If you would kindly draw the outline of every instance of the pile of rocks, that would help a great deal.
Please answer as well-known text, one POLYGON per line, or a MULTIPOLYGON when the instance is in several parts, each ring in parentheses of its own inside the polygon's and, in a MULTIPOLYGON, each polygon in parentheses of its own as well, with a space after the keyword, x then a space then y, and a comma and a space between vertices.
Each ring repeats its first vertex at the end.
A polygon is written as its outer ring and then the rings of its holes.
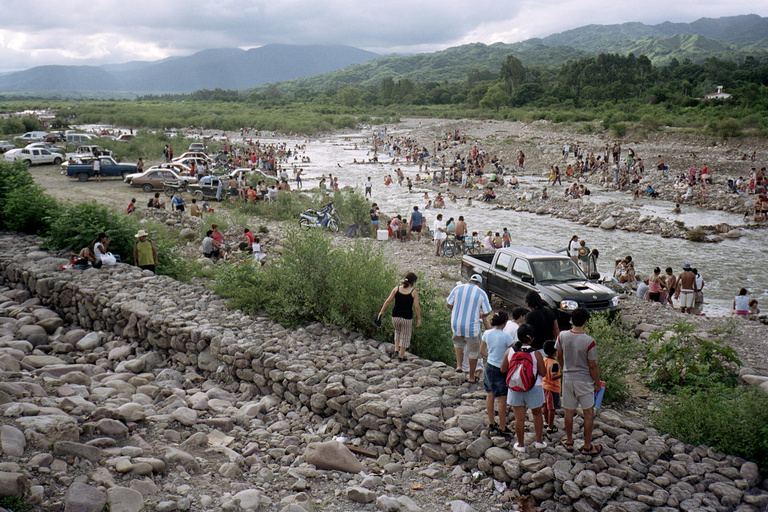
POLYGON ((1 431, 0 495, 20 495, 48 510, 99 510, 108 502, 111 510, 139 511, 144 506, 159 510, 349 510, 350 502, 373 503, 381 510, 436 510, 448 504, 455 510, 515 508, 515 499, 530 495, 547 510, 733 509, 758 511, 768 505, 768 492, 762 491, 755 463, 683 443, 611 410, 599 413, 594 436, 606 449, 595 459, 567 451, 559 443, 562 433, 551 436, 546 449, 513 454, 509 438, 491 434, 485 424, 485 393, 445 365, 411 357, 403 364, 387 355, 393 347, 331 325, 314 324, 291 331, 262 316, 255 317, 226 309, 224 301, 215 294, 125 265, 81 271, 61 271, 62 258, 37 250, 35 238, 0 236, 0 309, 1 431), (359 465, 326 468, 308 449, 311 444, 329 441, 342 436, 354 451, 370 455, 359 465))

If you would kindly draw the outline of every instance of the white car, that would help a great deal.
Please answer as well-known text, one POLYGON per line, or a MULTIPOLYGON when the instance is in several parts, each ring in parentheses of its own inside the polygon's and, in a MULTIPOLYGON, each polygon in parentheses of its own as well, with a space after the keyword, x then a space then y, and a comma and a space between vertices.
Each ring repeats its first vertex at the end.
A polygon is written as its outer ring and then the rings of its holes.
POLYGON ((51 164, 58 165, 62 162, 64 157, 57 153, 53 153, 44 149, 17 149, 6 152, 3 156, 6 161, 23 161, 27 166, 43 164, 51 164))
POLYGON ((16 145, 9 141, 1 140, 0 141, 0 153, 4 153, 10 150, 17 149, 16 145))
POLYGON ((179 156, 172 159, 173 162, 178 162, 184 159, 191 158, 197 158, 205 160, 209 165, 214 162, 214 159, 210 157, 204 152, 193 152, 189 151, 191 152, 186 152, 179 156))
POLYGON ((64 154, 64 149, 45 142, 37 142, 29 144, 24 148, 29 149, 43 149, 47 150, 51 152, 58 153, 62 155, 64 154))
POLYGON ((16 136, 14 140, 19 140, 27 142, 38 142, 43 141, 47 133, 43 131, 32 131, 24 134, 20 136, 16 136))

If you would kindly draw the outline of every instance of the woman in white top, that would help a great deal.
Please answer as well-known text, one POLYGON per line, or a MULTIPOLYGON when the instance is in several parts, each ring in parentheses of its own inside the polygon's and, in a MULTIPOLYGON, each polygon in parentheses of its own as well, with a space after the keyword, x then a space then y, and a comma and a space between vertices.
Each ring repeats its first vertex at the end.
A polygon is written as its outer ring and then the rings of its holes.
POLYGON ((113 255, 107 251, 110 241, 104 232, 98 234, 93 243, 93 252, 95 259, 95 263, 100 266, 103 265, 112 265, 118 262, 122 262, 119 255, 113 255))
POLYGON ((750 301, 747 289, 742 288, 739 293, 734 299, 733 306, 733 314, 738 315, 750 315, 750 310, 749 303, 750 301))

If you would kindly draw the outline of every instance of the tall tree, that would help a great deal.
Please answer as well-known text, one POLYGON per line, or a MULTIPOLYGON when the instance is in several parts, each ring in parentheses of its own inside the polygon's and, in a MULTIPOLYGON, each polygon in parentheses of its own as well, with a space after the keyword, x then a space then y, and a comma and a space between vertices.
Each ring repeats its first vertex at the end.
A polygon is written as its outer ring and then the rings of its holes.
POLYGON ((513 55, 511 53, 502 65, 499 78, 504 84, 506 93, 510 95, 514 94, 516 88, 523 83, 526 75, 526 71, 521 61, 513 55))

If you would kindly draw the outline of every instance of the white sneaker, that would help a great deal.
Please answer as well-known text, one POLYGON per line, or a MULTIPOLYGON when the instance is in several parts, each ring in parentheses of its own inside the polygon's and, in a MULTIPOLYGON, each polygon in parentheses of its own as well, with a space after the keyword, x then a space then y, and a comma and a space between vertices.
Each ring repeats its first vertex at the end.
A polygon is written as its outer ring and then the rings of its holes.
POLYGON ((519 452, 523 454, 526 450, 524 446, 520 446, 517 442, 514 445, 514 449, 519 452))
POLYGON ((544 442, 536 442, 534 446, 535 446, 536 449, 543 449, 547 447, 547 444, 544 442))

